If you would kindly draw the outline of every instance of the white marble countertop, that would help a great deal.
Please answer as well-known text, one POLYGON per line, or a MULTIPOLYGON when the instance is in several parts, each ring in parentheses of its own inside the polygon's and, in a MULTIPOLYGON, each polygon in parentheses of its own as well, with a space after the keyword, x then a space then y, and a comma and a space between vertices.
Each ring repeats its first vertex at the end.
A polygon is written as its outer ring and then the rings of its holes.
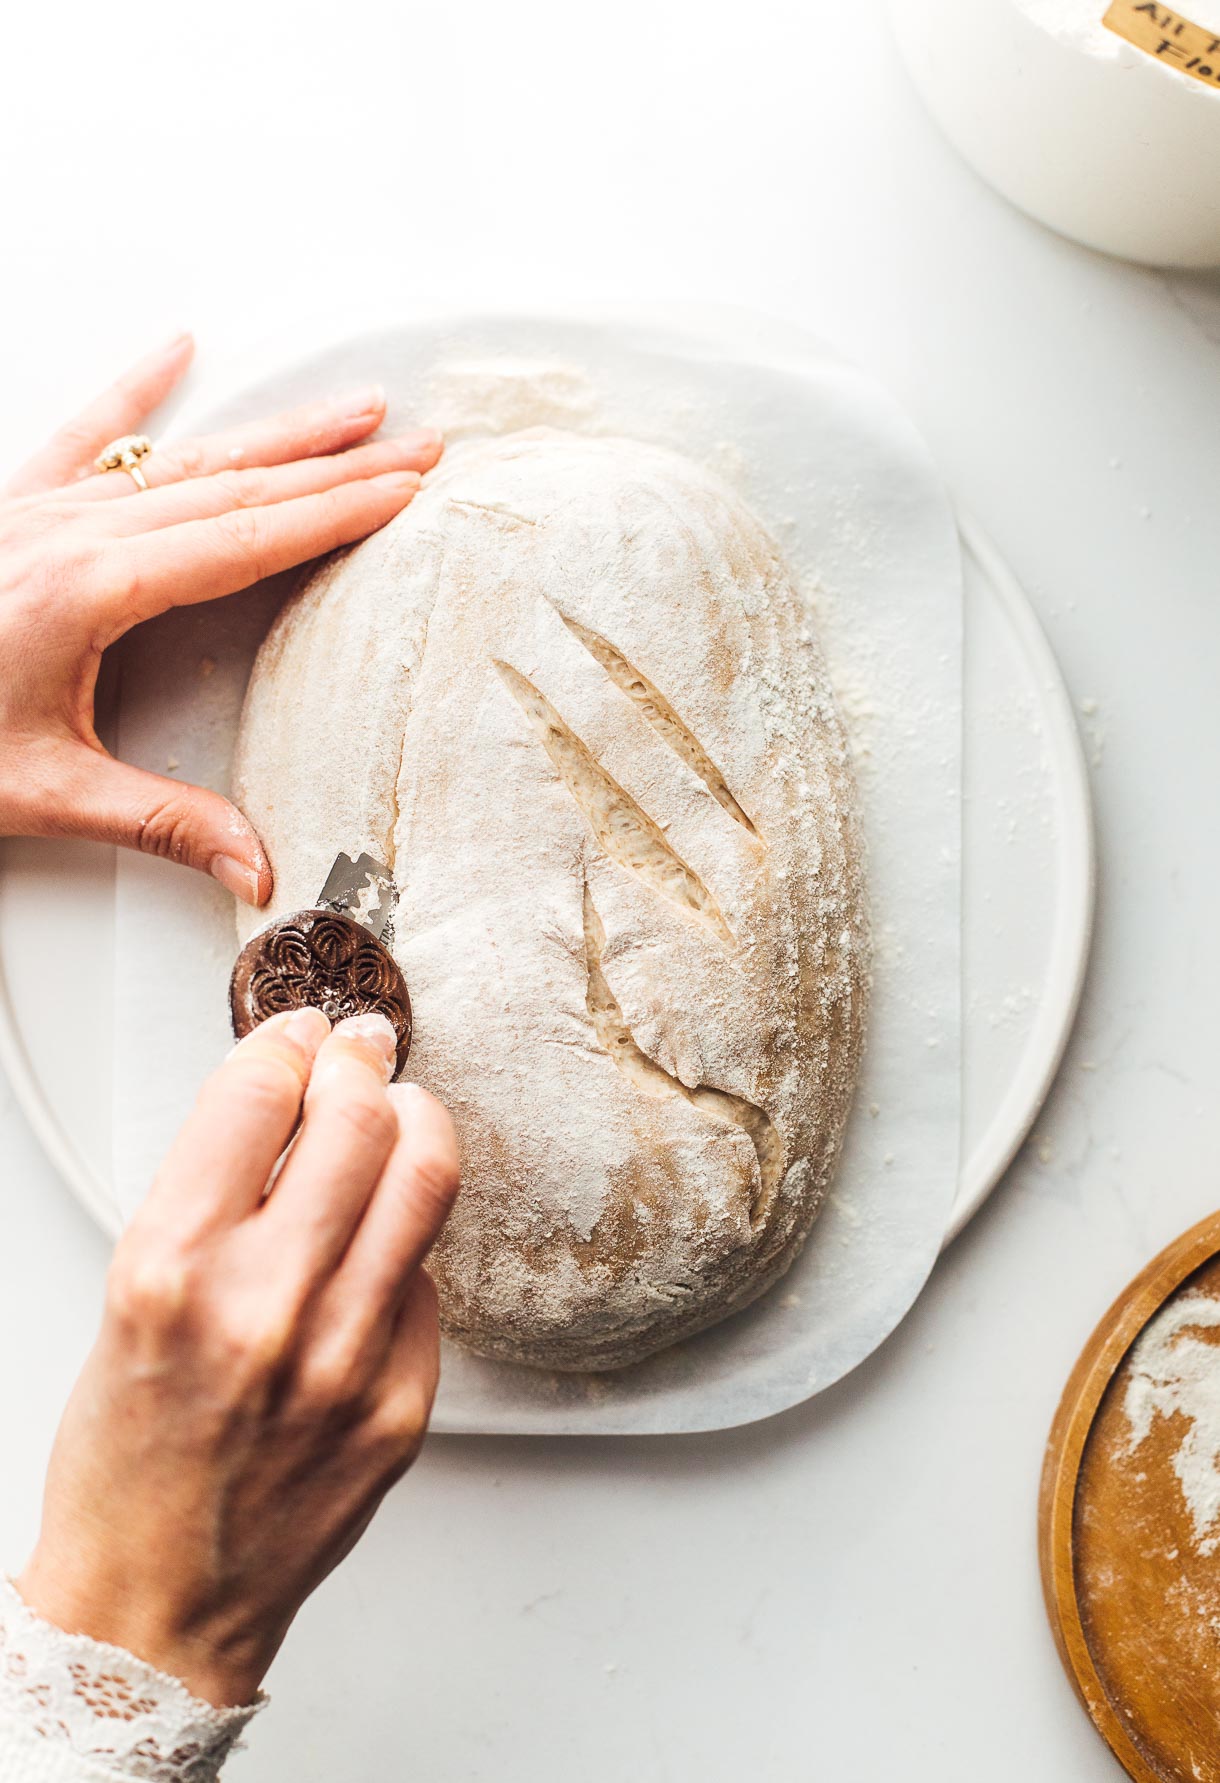
MULTIPOLYGON (((561 4, 325 7, 275 0, 243 9, 155 8, 130 16, 55 0, 8 20, 0 140, 6 179, 2 459, 148 342, 191 324, 206 356, 270 333, 282 313, 401 293, 469 304, 593 298, 695 298, 753 305, 809 325, 884 376, 923 429, 954 490, 990 531, 1030 590, 1083 710, 1098 809, 1101 889, 1095 957, 1077 1033, 1045 1117, 993 1201, 939 1266, 915 1312, 879 1355, 840 1387, 781 1419, 719 1437, 621 1441, 435 1440, 355 1556, 308 1606, 269 1681, 274 1699, 233 1779, 426 1778, 429 1783, 733 1783, 817 1775, 858 1783, 1090 1782, 1119 1775, 1062 1678, 1041 1609, 1035 1553, 1036 1488, 1043 1440, 1065 1374, 1100 1312, 1153 1251, 1220 1201, 1214 1151, 1220 1130, 1220 950, 1214 942, 1220 635, 1213 514, 1220 467, 1220 278, 1168 277, 1106 261, 1051 236, 991 196, 948 151, 905 83, 879 16, 825 0, 767 0, 746 10, 626 0, 610 11, 561 4)), ((0 1085, 0 1411, 0 1562, 19 1566, 33 1534, 46 1448, 95 1318, 106 1254, 0 1085)))

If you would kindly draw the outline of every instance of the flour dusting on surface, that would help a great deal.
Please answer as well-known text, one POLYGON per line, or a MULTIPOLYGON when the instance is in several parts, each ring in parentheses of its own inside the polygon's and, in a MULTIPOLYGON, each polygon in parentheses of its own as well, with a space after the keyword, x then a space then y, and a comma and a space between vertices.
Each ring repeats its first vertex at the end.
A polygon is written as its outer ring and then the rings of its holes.
POLYGON ((1185 1419, 1187 1428, 1173 1458, 1173 1468, 1192 1518, 1198 1552, 1208 1557, 1220 1547, 1220 1353, 1220 1342, 1208 1340, 1202 1333, 1220 1331, 1220 1301, 1198 1292, 1177 1297, 1149 1324, 1134 1347, 1124 1407, 1131 1429, 1128 1451, 1133 1454, 1148 1436, 1157 1417, 1185 1419))
POLYGON ((496 436, 540 425, 588 430, 597 410, 597 393, 591 378, 581 367, 562 363, 500 357, 450 362, 437 368, 428 386, 426 408, 432 424, 440 428, 450 444, 470 438, 496 436))
POLYGON ((493 362, 437 371, 432 387, 466 392, 465 424, 483 434, 452 445, 413 503, 383 530, 317 571, 272 627, 250 681, 233 782, 273 858, 276 912, 307 900, 339 833, 391 864, 401 893, 395 953, 410 985, 416 1026, 409 1072, 456 1111, 464 1152, 464 1194, 432 1256, 447 1330, 480 1353, 571 1369, 633 1361, 748 1304, 795 1259, 836 1165, 861 1053, 869 955, 860 829, 849 755, 801 594, 771 539, 732 487, 685 455, 595 428, 510 425, 585 403, 592 381, 555 365, 493 362))

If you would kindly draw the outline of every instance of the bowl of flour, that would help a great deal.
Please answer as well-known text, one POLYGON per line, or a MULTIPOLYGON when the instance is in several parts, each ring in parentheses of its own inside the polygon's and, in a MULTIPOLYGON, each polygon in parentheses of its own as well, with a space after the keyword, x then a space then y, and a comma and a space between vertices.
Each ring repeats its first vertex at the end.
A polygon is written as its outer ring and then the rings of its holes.
POLYGON ((979 174, 1020 208, 1066 236, 1113 255, 1159 266, 1220 267, 1220 0, 1184 0, 1185 12, 1146 0, 890 0, 896 38, 915 83, 948 138, 979 174))

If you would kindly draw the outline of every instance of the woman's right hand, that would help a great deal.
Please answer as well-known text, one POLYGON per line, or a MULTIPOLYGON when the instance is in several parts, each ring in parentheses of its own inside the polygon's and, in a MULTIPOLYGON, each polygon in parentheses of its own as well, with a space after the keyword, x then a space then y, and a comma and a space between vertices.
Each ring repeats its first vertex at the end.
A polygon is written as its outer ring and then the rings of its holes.
POLYGON ((318 1011, 304 1010, 271 1019, 241 1042, 208 1082, 113 1260, 101 1334, 69 1401, 51 1459, 39 1543, 17 1586, 30 1607, 56 1626, 126 1648, 220 1706, 251 1701, 300 1604, 360 1537, 385 1492, 413 1461, 425 1433, 438 1377, 437 1295, 422 1263, 458 1192, 458 1153, 452 1121, 440 1105, 416 1085, 389 1085, 395 1050, 392 1028, 380 1015, 351 1018, 334 1029, 318 1011))

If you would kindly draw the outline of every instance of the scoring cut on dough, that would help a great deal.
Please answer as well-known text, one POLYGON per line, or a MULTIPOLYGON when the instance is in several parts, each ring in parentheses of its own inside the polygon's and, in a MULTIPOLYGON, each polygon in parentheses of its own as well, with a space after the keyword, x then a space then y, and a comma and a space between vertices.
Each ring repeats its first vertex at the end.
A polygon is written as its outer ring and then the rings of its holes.
MULTIPOLYGON (((447 1333, 485 1355, 562 1369, 603 1369, 635 1361, 746 1306, 790 1265, 810 1229, 839 1152, 862 1047, 869 955, 862 849, 850 762, 820 654, 777 548, 735 494, 710 472, 653 445, 537 429, 451 449, 414 502, 379 534, 324 564, 288 603, 262 646, 248 691, 239 737, 235 796, 264 839, 276 877, 272 916, 312 903, 338 850, 369 850, 392 865, 401 892, 393 949, 410 986, 416 1033, 407 1072, 450 1106, 462 1137, 463 1193, 432 1258, 447 1333)), ((243 939, 263 919, 239 912, 243 939)))

